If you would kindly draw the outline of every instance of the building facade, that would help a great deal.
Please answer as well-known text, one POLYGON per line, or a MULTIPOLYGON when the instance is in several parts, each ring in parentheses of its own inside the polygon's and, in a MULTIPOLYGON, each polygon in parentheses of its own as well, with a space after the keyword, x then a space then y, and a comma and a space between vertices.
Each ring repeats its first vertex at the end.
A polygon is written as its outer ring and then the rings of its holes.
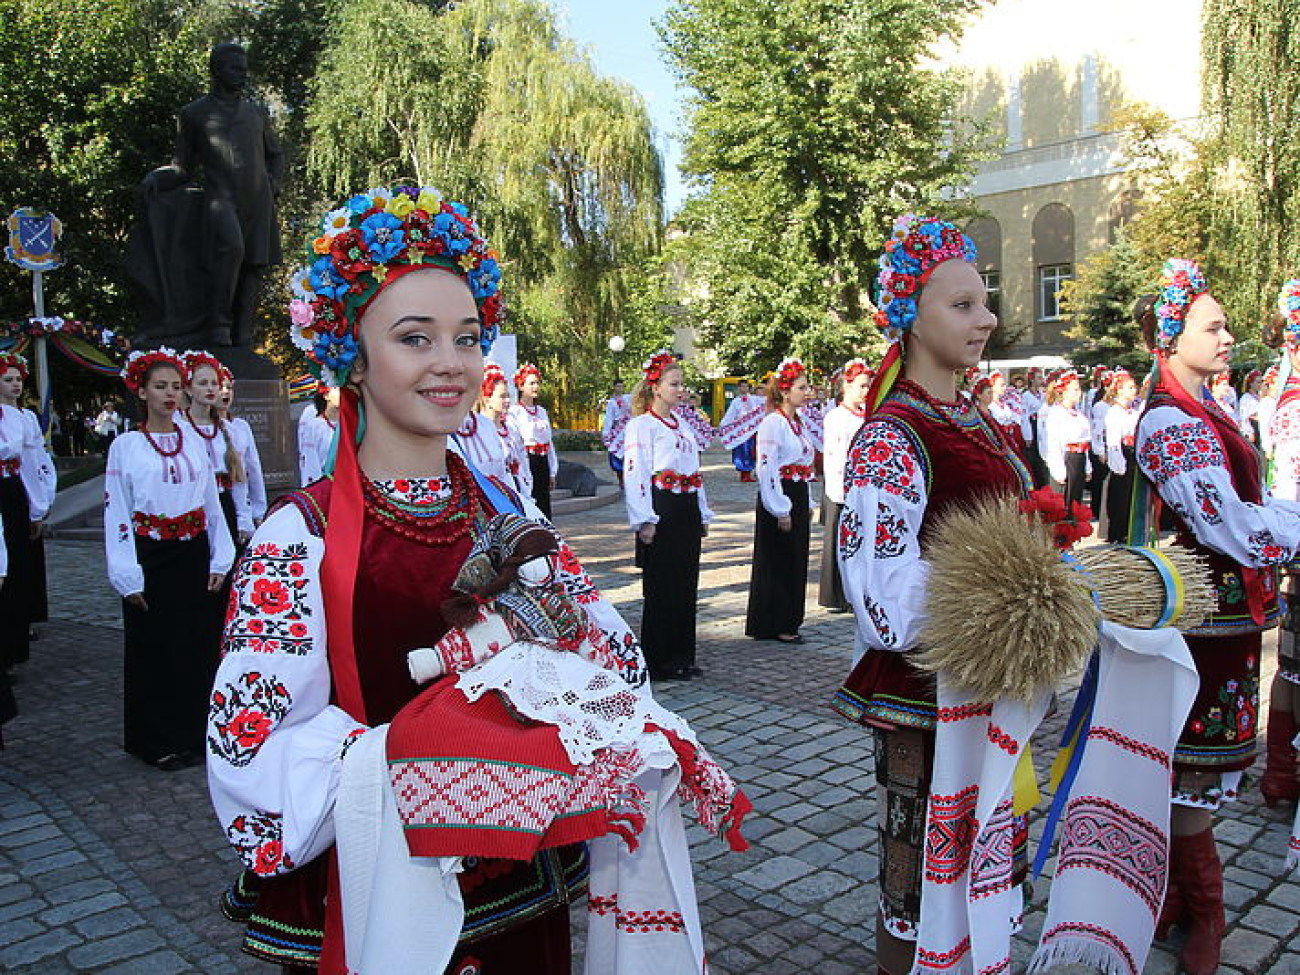
POLYGON ((1200 0, 1098 0, 1073 5, 1056 0, 997 0, 972 23, 957 46, 941 53, 942 64, 962 69, 967 77, 964 114, 985 121, 1001 150, 997 158, 981 166, 970 189, 981 214, 967 228, 979 247, 980 266, 1003 326, 1000 345, 1012 356, 1068 354, 1072 346, 1059 302, 1059 286, 1074 276, 1077 265, 1107 246, 1140 203, 1121 152, 1123 134, 1115 129, 1118 114, 1125 105, 1143 103, 1159 109, 1176 122, 1193 124, 1200 114, 1200 0))

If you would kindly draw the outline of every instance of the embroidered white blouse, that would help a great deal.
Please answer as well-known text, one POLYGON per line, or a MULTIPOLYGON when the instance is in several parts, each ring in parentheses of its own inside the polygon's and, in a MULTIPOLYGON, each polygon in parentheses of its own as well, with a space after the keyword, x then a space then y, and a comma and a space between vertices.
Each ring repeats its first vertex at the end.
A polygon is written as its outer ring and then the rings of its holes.
POLYGON ((509 423, 499 428, 487 414, 471 412, 456 433, 456 439, 467 458, 481 473, 498 478, 505 484, 522 494, 531 494, 532 479, 522 441, 517 432, 509 423))
POLYGON ((1113 475, 1122 476, 1127 473, 1127 463, 1123 451, 1124 439, 1135 437, 1137 424, 1141 414, 1141 407, 1136 402, 1127 409, 1112 405, 1105 416, 1104 442, 1108 467, 1113 475))
MULTIPOLYGON (((677 417, 677 426, 671 426, 650 410, 631 419, 627 424, 624 441, 624 494, 629 524, 635 530, 646 524, 658 524, 660 518, 653 508, 653 476, 664 471, 673 471, 684 476, 700 472, 700 452, 696 438, 686 422, 677 417)), ((702 484, 697 494, 703 524, 710 523, 715 515, 708 503, 705 489, 702 484)))
POLYGON ((844 481, 847 458, 851 441, 864 422, 865 416, 864 412, 856 412, 843 405, 838 405, 828 412, 825 419, 823 464, 825 480, 824 492, 827 498, 838 504, 844 504, 844 481))
POLYGON ((1106 457, 1105 434, 1105 420, 1112 406, 1099 396, 1089 411, 1090 419, 1091 447, 1093 455, 1098 458, 1106 457))
MULTIPOLYGON (((214 684, 208 727, 208 784, 213 805, 228 838, 247 867, 262 876, 284 874, 324 853, 335 841, 335 807, 345 746, 366 728, 332 703, 326 617, 320 581, 324 539, 310 533, 297 507, 289 504, 273 512, 258 530, 236 574, 232 594, 233 613, 226 625, 222 658, 214 684)), ((603 598, 566 543, 560 540, 557 577, 605 637, 595 662, 619 674, 629 685, 649 691, 640 646, 619 613, 603 598)), ((438 482, 411 478, 407 492, 397 493, 392 481, 375 483, 399 501, 439 489, 438 482)), ((550 529, 528 497, 524 497, 524 515, 550 529)))
POLYGON ((46 450, 38 419, 32 411, 10 406, 0 406, 0 464, 19 463, 17 474, 27 494, 30 520, 34 522, 45 518, 53 501, 57 485, 55 469, 46 450))
POLYGON ((241 459, 247 476, 245 487, 252 521, 254 526, 264 518, 268 506, 263 469, 251 426, 242 417, 232 417, 228 422, 235 448, 241 459))
POLYGON ((336 426, 323 415, 317 415, 304 423, 300 423, 298 430, 299 442, 299 456, 300 484, 306 486, 322 477, 336 426))
POLYGON ((178 433, 150 434, 161 449, 169 451, 175 448, 177 435, 183 437, 180 451, 173 457, 163 457, 138 429, 118 436, 111 445, 106 464, 104 533, 109 581, 122 597, 144 591, 144 576, 136 555, 133 512, 173 519, 201 507, 204 511, 210 548, 210 573, 226 574, 234 563, 235 551, 220 504, 215 478, 203 447, 185 427, 177 426, 178 433))
MULTIPOLYGON (((764 417, 757 432, 757 464, 756 469, 762 506, 775 518, 787 517, 791 511, 791 502, 781 489, 781 469, 792 464, 811 468, 814 462, 814 450, 805 426, 801 422, 797 428, 780 410, 773 410, 764 417)), ((815 507, 811 490, 809 496, 809 505, 815 507)))
POLYGON ((919 537, 928 497, 922 459, 916 448, 894 423, 881 419, 868 420, 862 437, 857 438, 847 461, 844 509, 840 519, 838 553, 845 596, 854 612, 860 646, 899 652, 917 645, 923 625, 929 565, 921 556, 919 537))
POLYGON ((1272 454, 1274 447, 1271 439, 1270 432, 1273 418, 1277 409, 1279 400, 1277 396, 1269 396, 1261 397, 1257 409, 1257 418, 1260 430, 1260 447, 1267 454, 1272 454))
POLYGON ((1254 394, 1248 392, 1241 395, 1238 405, 1239 422, 1243 435, 1254 442, 1256 438, 1256 433, 1254 425, 1251 421, 1256 419, 1259 411, 1260 398, 1254 394))
POLYGON ((1233 485, 1226 459, 1212 430, 1201 419, 1192 417, 1177 407, 1161 405, 1147 411, 1139 421, 1136 442, 1138 466, 1164 500, 1184 521, 1201 544, 1226 555, 1242 565, 1256 568, 1287 563, 1300 545, 1300 503, 1272 498, 1259 505, 1240 500, 1233 485))
MULTIPOLYGON (((1057 403, 1047 408, 1044 429, 1043 458, 1047 465, 1049 473, 1053 480, 1063 484, 1066 479, 1065 455, 1068 444, 1091 444, 1091 429, 1088 417, 1081 410, 1067 408, 1057 403)), ((1085 467, 1090 470, 1091 462, 1087 460, 1085 467)))
POLYGON ((994 399, 989 406, 989 412, 997 423, 1005 427, 1021 427, 1023 418, 1021 413, 1022 405, 1021 400, 1014 390, 1008 390, 1001 399, 994 399))
POLYGON ((733 449, 756 435, 757 430, 765 414, 765 398, 751 393, 737 396, 733 398, 718 428, 719 437, 725 447, 733 449))
POLYGON ((1273 493, 1276 498, 1292 501, 1300 501, 1300 397, 1290 396, 1286 403, 1272 410, 1268 431, 1268 440, 1272 447, 1273 459, 1273 493))
POLYGON ((1021 432, 1026 444, 1030 444, 1034 441, 1035 425, 1043 404, 1043 398, 1027 390, 1021 394, 1022 409, 1021 418, 1021 432))
POLYGON ((628 395, 610 396, 606 402, 602 424, 602 439, 610 453, 617 457, 623 456, 625 428, 631 417, 630 401, 628 395))
POLYGON ((238 530, 251 535, 259 518, 265 514, 266 500, 260 462, 250 429, 245 421, 228 421, 225 426, 225 435, 211 424, 196 423, 188 413, 178 411, 173 422, 184 426, 187 439, 193 438, 202 445, 214 475, 228 474, 226 459, 226 436, 229 436, 231 446, 244 462, 246 477, 244 481, 232 481, 230 491, 235 510, 238 530), (254 475, 248 468, 247 452, 252 449, 261 504, 260 514, 255 513, 251 484, 254 475), (234 422, 242 424, 247 438, 245 442, 233 427, 234 422))
POLYGON ((559 467, 558 456, 552 445, 553 441, 552 428, 546 409, 540 405, 529 407, 516 403, 509 408, 508 420, 515 428, 522 440, 526 449, 530 446, 545 445, 549 447, 546 455, 551 478, 556 477, 559 467))

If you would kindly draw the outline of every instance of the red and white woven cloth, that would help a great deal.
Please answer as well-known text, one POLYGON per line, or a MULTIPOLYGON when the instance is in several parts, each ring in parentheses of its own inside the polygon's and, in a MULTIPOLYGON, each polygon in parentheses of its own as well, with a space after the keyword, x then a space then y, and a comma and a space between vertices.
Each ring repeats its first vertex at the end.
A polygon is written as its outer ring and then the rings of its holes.
MULTIPOLYGON (((1079 962, 1111 975, 1139 975, 1149 951, 1167 879, 1171 756, 1199 682, 1182 634, 1170 629, 1142 631, 1104 622, 1100 630, 1098 685, 1088 740, 1059 829, 1060 850, 1041 941, 1028 969, 1036 973, 1066 962, 1079 962)), ((936 757, 927 825, 921 914, 914 975, 966 975, 1009 972, 1011 935, 1020 921, 1021 893, 1011 886, 1011 794, 1016 763, 1046 710, 1046 695, 1029 706, 1004 700, 988 705, 961 699, 939 675, 936 757)))

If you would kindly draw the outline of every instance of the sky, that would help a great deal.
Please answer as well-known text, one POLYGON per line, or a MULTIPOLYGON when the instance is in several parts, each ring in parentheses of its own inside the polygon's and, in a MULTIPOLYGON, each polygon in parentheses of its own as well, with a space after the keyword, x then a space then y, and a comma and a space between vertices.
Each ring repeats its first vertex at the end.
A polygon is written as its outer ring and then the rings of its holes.
POLYGON ((567 35, 586 48, 600 74, 620 78, 637 88, 645 99, 655 130, 656 142, 665 163, 665 200, 668 214, 673 214, 686 193, 677 169, 680 159, 680 144, 675 135, 681 127, 679 90, 663 57, 655 22, 662 19, 671 0, 550 0, 567 35))

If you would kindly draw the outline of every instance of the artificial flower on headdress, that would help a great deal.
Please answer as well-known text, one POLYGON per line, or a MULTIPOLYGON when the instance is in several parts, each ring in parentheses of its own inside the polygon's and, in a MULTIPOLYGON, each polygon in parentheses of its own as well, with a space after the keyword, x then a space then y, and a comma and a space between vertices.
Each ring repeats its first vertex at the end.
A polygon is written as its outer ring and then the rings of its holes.
POLYGON ((513 379, 514 386, 518 389, 522 389, 522 386, 529 376, 535 376, 540 383, 542 379, 540 371, 536 365, 531 363, 524 363, 515 373, 513 379))
POLYGON ((1117 366, 1111 372, 1108 383, 1109 388, 1116 388, 1121 385, 1126 381, 1133 381, 1133 377, 1129 371, 1123 367, 1117 366))
POLYGON ((492 360, 485 360, 483 371, 483 379, 481 385, 481 394, 484 399, 489 398, 493 393, 497 384, 507 382, 507 378, 501 366, 492 360))
POLYGON ((1278 308, 1285 321, 1286 341, 1292 348, 1300 344, 1300 279, 1289 279, 1282 287, 1278 300, 1278 308))
POLYGON ((873 371, 867 362, 861 358, 852 358, 842 368, 841 372, 844 383, 850 383, 856 380, 860 376, 864 374, 871 375, 873 371))
POLYGON ((1048 392, 1061 392, 1073 382, 1078 382, 1080 378, 1077 372, 1072 369, 1062 369, 1055 372, 1048 380, 1048 392))
POLYGON ((320 234, 309 245, 310 264, 296 272, 291 280, 291 341, 315 363, 323 380, 333 386, 343 386, 357 357, 356 324, 367 306, 385 285, 411 269, 426 267, 447 269, 465 278, 482 319, 481 346, 486 355, 497 335, 504 311, 499 294, 501 272, 496 255, 462 204, 444 200, 434 188, 401 185, 390 188, 376 187, 356 195, 324 216, 320 234))
POLYGON ((205 366, 212 368, 221 383, 223 372, 229 373, 223 363, 210 353, 203 350, 187 350, 179 356, 185 367, 184 379, 187 385, 192 384, 196 372, 200 367, 205 366))
POLYGON ((972 395, 976 397, 980 396, 983 392, 992 390, 993 384, 993 380, 991 376, 986 376, 980 375, 971 386, 972 395))
POLYGON ((14 353, 0 353, 0 374, 2 374, 10 369, 17 369, 21 378, 25 383, 29 375, 29 367, 27 359, 21 355, 14 353))
POLYGON ((1257 368, 1252 368, 1246 375, 1243 381, 1243 388, 1249 390, 1250 386, 1262 378, 1262 372, 1257 368))
POLYGON ((891 341, 898 341, 916 320, 918 295, 933 268, 949 260, 959 259, 974 263, 977 254, 974 242, 953 224, 908 213, 899 218, 879 260, 876 323, 891 341))
POLYGON ((670 350, 659 350, 647 358, 642 365, 643 380, 648 384, 655 384, 659 382, 665 369, 669 366, 677 364, 680 360, 679 356, 670 350))
POLYGON ((1208 285, 1204 273, 1195 261, 1171 257, 1164 265, 1159 284, 1159 294, 1155 310, 1158 325, 1157 340, 1159 350, 1168 351, 1184 329, 1187 312, 1194 300, 1208 291, 1208 285))
POLYGON ((128 357, 120 374, 127 389, 133 394, 137 394, 143 389, 147 372, 153 365, 164 364, 172 366, 183 379, 187 374, 185 363, 174 350, 165 346, 151 351, 134 351, 128 357))
POLYGON ((788 391, 798 379, 806 375, 806 368, 798 358, 788 357, 782 360, 773 374, 776 380, 778 388, 783 392, 788 391))

